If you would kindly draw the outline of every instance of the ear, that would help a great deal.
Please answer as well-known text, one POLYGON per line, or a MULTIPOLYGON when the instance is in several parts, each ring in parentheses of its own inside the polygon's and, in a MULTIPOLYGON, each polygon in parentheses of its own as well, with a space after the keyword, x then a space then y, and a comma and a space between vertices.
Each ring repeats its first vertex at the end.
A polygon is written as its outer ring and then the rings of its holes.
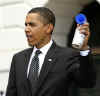
POLYGON ((53 24, 48 24, 47 27, 47 32, 46 30, 47 34, 51 34, 54 28, 53 24))

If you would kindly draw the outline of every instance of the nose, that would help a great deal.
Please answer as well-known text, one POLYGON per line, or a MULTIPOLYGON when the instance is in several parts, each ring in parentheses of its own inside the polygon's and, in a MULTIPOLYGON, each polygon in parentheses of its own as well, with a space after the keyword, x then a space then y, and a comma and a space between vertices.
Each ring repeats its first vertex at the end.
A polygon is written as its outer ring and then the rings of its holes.
POLYGON ((25 26, 25 32, 27 32, 25 33, 30 32, 30 28, 27 24, 27 26, 25 26))
POLYGON ((31 31, 31 27, 30 24, 25 24, 25 32, 30 32, 31 31))

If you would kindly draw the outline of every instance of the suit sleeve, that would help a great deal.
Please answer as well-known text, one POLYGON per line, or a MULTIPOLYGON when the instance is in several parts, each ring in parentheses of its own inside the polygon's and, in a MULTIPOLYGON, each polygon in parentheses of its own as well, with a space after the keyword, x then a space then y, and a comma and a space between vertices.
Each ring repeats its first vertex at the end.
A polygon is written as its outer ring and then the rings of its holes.
POLYGON ((91 53, 90 53, 86 56, 82 56, 75 54, 73 56, 71 61, 72 65, 71 68, 71 72, 70 76, 75 83, 77 83, 78 86, 82 88, 90 88, 94 87, 94 86, 96 83, 96 73, 95 66, 93 62, 93 59, 91 53))
POLYGON ((6 96, 17 96, 16 89, 16 78, 15 74, 16 76, 15 69, 15 55, 12 60, 11 66, 9 74, 9 77, 8 84, 6 92, 6 96))
POLYGON ((91 52, 86 56, 80 56, 80 70, 79 68, 80 72, 80 85, 84 87, 86 87, 83 85, 87 85, 85 86, 89 88, 95 87, 94 86, 96 83, 96 67, 93 60, 93 56, 92 56, 91 52), (85 83, 82 83, 83 82, 85 83))

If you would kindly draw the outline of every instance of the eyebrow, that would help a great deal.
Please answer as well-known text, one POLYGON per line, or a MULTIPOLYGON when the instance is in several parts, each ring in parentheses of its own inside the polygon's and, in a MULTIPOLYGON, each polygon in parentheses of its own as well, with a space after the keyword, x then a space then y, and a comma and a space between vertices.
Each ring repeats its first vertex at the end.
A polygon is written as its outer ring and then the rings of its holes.
POLYGON ((25 22, 26 27, 28 23, 30 26, 31 24, 31 26, 36 24, 33 22, 27 22, 29 23, 25 22))

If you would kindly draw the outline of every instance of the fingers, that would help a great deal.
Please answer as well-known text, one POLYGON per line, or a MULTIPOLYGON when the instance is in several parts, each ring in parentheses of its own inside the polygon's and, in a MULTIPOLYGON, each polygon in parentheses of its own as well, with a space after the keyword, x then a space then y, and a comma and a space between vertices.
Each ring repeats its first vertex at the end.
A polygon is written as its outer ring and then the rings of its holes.
POLYGON ((85 37, 82 48, 80 49, 85 50, 86 50, 88 45, 88 42, 90 35, 89 23, 86 23, 81 25, 77 24, 77 28, 79 29, 80 33, 85 35, 85 37))
POLYGON ((79 26, 80 33, 81 33, 89 37, 90 36, 89 23, 86 23, 81 25, 77 24, 77 26, 79 26))

